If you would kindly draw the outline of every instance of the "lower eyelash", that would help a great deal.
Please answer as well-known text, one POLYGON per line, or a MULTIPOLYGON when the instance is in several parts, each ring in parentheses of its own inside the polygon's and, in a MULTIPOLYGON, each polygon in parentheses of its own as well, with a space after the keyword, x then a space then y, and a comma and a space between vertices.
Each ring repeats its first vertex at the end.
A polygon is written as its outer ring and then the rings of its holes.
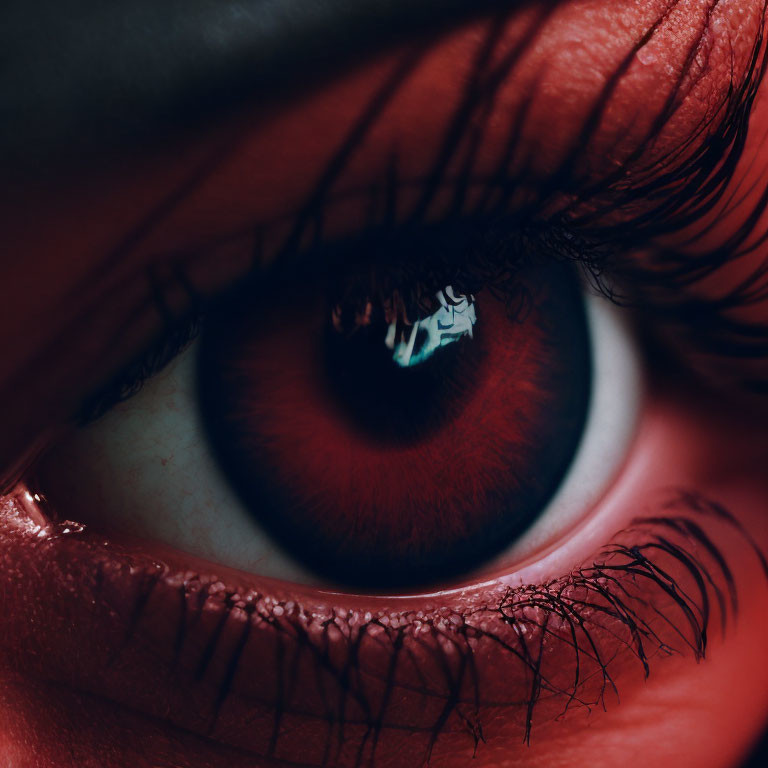
MULTIPOLYGON (((423 611, 365 613, 361 611, 320 610, 250 592, 236 592, 188 574, 179 588, 182 607, 174 648, 176 674, 214 688, 208 733, 215 735, 247 646, 255 642, 261 671, 257 697, 246 698, 251 705, 274 706, 272 737, 263 747, 268 757, 290 760, 291 744, 279 736, 298 727, 324 729, 324 755, 317 764, 352 765, 375 764, 380 733, 405 726, 421 737, 413 764, 428 760, 443 738, 464 734, 479 748, 495 710, 504 710, 506 718, 517 716, 521 737, 528 744, 537 724, 561 717, 575 707, 604 707, 619 694, 613 671, 628 660, 647 678, 652 660, 674 654, 705 658, 712 620, 718 617, 722 633, 739 608, 733 574, 721 551, 699 523, 703 517, 726 525, 756 553, 768 580, 767 559, 727 510, 689 490, 672 491, 659 515, 639 518, 613 538, 594 562, 544 584, 498 588, 480 604, 462 611, 434 606, 423 611), (229 657, 221 660, 218 648, 227 623, 229 657), (204 610, 217 617, 207 629, 201 619, 204 610), (190 648, 204 651, 190 661, 190 648), (422 681, 417 688, 407 679, 422 681)), ((126 647, 141 633, 141 616, 152 592, 163 582, 158 574, 140 583, 126 647)))
POLYGON ((542 727, 574 710, 608 706, 618 699, 619 687, 656 672, 655 661, 673 655, 703 659, 712 632, 725 631, 738 612, 736 581, 720 545, 741 543, 739 562, 754 555, 768 580, 768 561, 741 525, 725 508, 693 491, 672 489, 653 510, 616 535, 592 561, 546 583, 514 586, 498 582, 416 599, 343 597, 278 583, 258 589, 239 580, 191 571, 190 559, 169 553, 167 562, 129 541, 106 542, 97 532, 45 516, 46 504, 25 493, 4 499, 0 531, 6 554, 5 600, 15 610, 8 615, 19 645, 8 652, 19 668, 139 710, 253 755, 296 764, 347 767, 380 764, 421 765, 433 755, 436 765, 447 751, 493 740, 499 724, 519 731, 521 742, 541 738, 542 727))

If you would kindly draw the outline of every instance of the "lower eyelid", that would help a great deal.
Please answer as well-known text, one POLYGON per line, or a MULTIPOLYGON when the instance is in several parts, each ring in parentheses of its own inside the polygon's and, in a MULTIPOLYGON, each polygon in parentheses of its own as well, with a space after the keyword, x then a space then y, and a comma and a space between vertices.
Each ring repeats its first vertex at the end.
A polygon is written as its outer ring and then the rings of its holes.
POLYGON ((333 595, 264 580, 249 585, 242 576, 223 571, 202 576, 189 558, 159 551, 155 555, 127 542, 106 543, 69 523, 50 524, 40 516, 36 503, 22 494, 4 500, 0 537, 8 554, 2 580, 19 664, 49 679, 76 680, 81 688, 157 715, 172 711, 175 724, 256 753, 319 764, 329 730, 345 750, 359 743, 369 728, 376 732, 382 757, 404 727, 413 734, 407 744, 415 761, 447 739, 493 734, 491 713, 502 709, 525 737, 529 729, 588 704, 613 704, 624 680, 641 678, 671 651, 698 659, 706 652, 706 632, 717 634, 718 623, 733 620, 736 608, 730 573, 733 552, 741 548, 752 567, 759 569, 759 559, 749 554, 750 541, 716 506, 694 493, 667 494, 652 518, 639 519, 586 561, 587 565, 537 585, 513 587, 500 582, 435 595, 395 598, 333 595), (301 743, 274 737, 301 728, 301 743), (42 610, 47 617, 44 629, 30 619, 42 610))

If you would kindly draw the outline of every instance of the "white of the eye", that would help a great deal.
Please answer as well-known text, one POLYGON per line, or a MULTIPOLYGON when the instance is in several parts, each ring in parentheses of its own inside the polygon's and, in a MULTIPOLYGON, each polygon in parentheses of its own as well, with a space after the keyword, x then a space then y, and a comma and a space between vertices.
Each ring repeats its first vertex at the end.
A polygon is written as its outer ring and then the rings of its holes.
POLYGON ((232 568, 304 583, 317 583, 317 578, 281 552, 240 501, 211 454, 197 403, 196 372, 198 345, 196 341, 159 374, 152 378, 137 395, 111 409, 105 416, 80 431, 48 459, 50 479, 62 490, 88 508, 98 509, 113 529, 165 543, 176 549, 232 568))
MULTIPOLYGON (((212 456, 198 410, 195 371, 198 343, 193 344, 160 374, 148 382, 141 392, 74 436, 49 458, 53 480, 87 507, 99 508, 113 526, 139 536, 164 542, 178 550, 245 571, 301 583, 318 584, 318 579, 278 547, 237 497, 212 456)), ((592 388, 585 429, 575 456, 559 488, 532 528, 496 561, 501 565, 520 562, 569 531, 604 494, 626 457, 635 431, 642 391, 640 369, 635 346, 618 310, 601 297, 589 296, 586 303, 593 359, 592 388)))
POLYGON ((601 296, 589 294, 585 298, 586 309, 592 356, 592 382, 585 427, 575 455, 555 494, 529 530, 504 554, 499 562, 519 562, 565 534, 593 508, 608 489, 627 457, 636 431, 643 395, 643 379, 637 348, 621 310, 601 296))

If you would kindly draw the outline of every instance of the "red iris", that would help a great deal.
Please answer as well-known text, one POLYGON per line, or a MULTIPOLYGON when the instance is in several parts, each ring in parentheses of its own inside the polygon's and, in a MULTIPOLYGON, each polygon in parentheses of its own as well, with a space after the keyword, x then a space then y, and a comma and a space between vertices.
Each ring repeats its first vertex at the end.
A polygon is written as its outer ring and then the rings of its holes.
POLYGON ((566 267, 549 265, 531 269, 520 277, 531 298, 524 316, 511 317, 504 303, 483 290, 476 298, 477 323, 474 334, 438 350, 428 361, 409 369, 397 366, 384 342, 385 326, 371 325, 346 340, 330 330, 330 302, 324 290, 301 290, 289 303, 271 304, 263 295, 241 298, 206 326, 200 372, 203 409, 219 462, 261 524, 298 560, 335 581, 381 588, 417 584, 458 576, 503 550, 535 520, 567 469, 583 428, 589 392, 589 350, 585 316, 577 281, 566 267))

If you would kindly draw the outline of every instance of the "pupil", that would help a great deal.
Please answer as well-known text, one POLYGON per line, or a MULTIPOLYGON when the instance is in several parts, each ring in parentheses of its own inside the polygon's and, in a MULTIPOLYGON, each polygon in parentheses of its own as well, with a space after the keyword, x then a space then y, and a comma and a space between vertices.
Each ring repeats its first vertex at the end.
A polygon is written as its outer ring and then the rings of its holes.
POLYGON ((470 397, 485 358, 482 337, 476 330, 477 312, 474 298, 456 294, 450 286, 436 294, 437 310, 408 323, 383 305, 376 307, 368 300, 361 310, 337 305, 332 309, 325 337, 325 384, 329 398, 349 428, 366 434, 370 439, 403 445, 422 440, 461 412, 463 403, 470 397))

